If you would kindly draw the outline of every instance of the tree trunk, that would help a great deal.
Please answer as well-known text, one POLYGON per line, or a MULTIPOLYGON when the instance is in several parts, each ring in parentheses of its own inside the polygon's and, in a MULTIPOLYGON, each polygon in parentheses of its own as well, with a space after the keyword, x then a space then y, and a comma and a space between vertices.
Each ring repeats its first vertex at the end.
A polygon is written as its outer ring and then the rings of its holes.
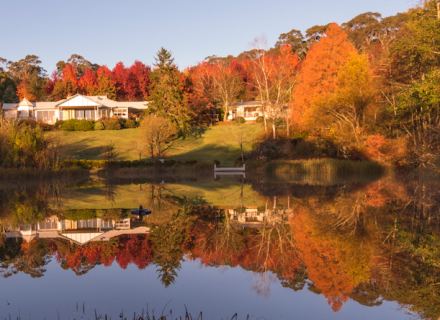
POLYGON ((242 143, 240 143, 241 159, 242 157, 242 164, 244 164, 244 159, 243 150, 242 143))
POLYGON ((273 139, 276 140, 276 127, 275 120, 277 119, 273 118, 273 122, 272 126, 273 130, 273 139))
POLYGON ((289 122, 289 117, 286 117, 286 131, 287 139, 291 138, 290 137, 289 122))
POLYGON ((267 129, 267 123, 266 118, 264 113, 263 112, 264 121, 264 125, 266 137, 267 137, 268 130, 267 129))
POLYGON ((228 103, 225 103, 224 106, 225 113, 224 116, 224 122, 227 122, 228 118, 228 114, 229 110, 228 107, 228 103))

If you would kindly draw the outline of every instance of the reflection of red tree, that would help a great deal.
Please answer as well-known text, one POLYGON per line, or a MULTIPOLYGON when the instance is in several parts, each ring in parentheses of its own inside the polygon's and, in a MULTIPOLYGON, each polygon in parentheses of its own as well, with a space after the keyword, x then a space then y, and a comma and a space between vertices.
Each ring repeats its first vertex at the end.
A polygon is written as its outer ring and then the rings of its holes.
POLYGON ((146 268, 151 262, 153 253, 152 250, 151 242, 148 235, 126 235, 119 237, 119 245, 116 251, 116 260, 120 267, 124 269, 131 263, 135 265, 140 269, 146 268))
POLYGON ((148 235, 125 235, 108 242, 91 242, 83 246, 79 246, 68 243, 64 241, 50 241, 49 246, 58 263, 64 261, 68 268, 76 272, 82 269, 85 263, 89 265, 95 265, 100 262, 106 266, 111 266, 115 259, 121 268, 125 269, 131 263, 135 264, 139 269, 143 269, 151 263, 152 254, 150 241, 148 235))
POLYGON ((294 237, 296 246, 299 252, 299 256, 306 267, 310 280, 314 282, 316 288, 320 290, 327 300, 333 311, 338 312, 341 308, 348 300, 348 295, 352 292, 353 288, 347 276, 342 271, 339 265, 337 250, 327 242, 320 239, 315 234, 306 210, 301 213, 299 209, 291 221, 292 229, 296 232, 294 237))

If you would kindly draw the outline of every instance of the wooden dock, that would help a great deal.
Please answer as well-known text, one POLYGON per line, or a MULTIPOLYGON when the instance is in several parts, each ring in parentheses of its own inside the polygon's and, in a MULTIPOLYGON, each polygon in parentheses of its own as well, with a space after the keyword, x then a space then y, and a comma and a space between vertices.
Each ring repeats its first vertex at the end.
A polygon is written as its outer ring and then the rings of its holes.
POLYGON ((242 175, 245 179, 245 174, 246 168, 244 163, 242 167, 217 167, 216 163, 215 165, 214 163, 214 177, 217 178, 217 176, 226 175, 242 175))

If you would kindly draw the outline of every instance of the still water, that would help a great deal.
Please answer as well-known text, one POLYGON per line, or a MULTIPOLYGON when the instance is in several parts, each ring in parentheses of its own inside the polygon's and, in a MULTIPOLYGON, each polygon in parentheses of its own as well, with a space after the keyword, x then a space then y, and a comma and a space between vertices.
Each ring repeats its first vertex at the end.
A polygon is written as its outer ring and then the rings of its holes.
POLYGON ((297 319, 440 319, 440 205, 439 182, 433 179, 416 177, 347 177, 303 176, 286 179, 262 176, 248 178, 224 176, 219 179, 206 178, 147 181, 137 180, 118 181, 98 180, 79 181, 74 183, 54 182, 1 184, 0 192, 0 319, 93 319, 98 315, 129 318, 147 311, 152 315, 166 315, 167 319, 184 317, 186 310, 196 319, 202 311, 204 319, 231 319, 235 313, 241 319, 297 319), (141 219, 129 213, 140 205, 151 210, 152 214, 141 219))

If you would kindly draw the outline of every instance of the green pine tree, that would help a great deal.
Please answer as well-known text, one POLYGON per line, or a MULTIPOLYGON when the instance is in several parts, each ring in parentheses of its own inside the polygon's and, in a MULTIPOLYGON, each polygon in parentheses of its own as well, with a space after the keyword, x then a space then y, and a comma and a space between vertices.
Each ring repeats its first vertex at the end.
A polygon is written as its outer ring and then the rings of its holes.
POLYGON ((190 109, 186 101, 182 83, 180 82, 181 74, 177 67, 174 63, 174 59, 171 52, 162 47, 157 53, 156 62, 154 65, 156 68, 150 75, 152 83, 150 87, 151 93, 148 99, 150 102, 147 113, 169 118, 179 131, 179 133, 184 135, 188 133, 191 127, 190 124, 191 118, 190 113, 190 109))
POLYGON ((4 103, 15 103, 19 102, 19 99, 16 93, 16 89, 15 85, 12 84, 8 86, 4 92, 2 99, 4 103))

